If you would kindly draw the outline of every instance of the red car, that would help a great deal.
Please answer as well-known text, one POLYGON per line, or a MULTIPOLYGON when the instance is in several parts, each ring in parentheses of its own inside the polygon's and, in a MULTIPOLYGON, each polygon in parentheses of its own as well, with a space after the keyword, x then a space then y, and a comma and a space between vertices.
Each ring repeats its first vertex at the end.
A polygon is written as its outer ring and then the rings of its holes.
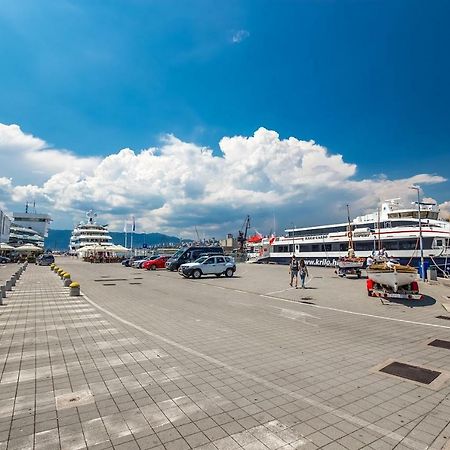
POLYGON ((143 264, 143 268, 149 270, 155 270, 158 268, 165 268, 165 265, 166 261, 171 257, 168 255, 162 255, 154 259, 146 261, 143 264))

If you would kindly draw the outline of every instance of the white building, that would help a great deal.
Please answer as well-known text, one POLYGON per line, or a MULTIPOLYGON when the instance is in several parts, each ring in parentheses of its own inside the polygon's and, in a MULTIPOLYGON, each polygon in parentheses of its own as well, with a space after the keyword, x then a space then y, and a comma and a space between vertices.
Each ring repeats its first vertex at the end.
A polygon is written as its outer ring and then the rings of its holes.
POLYGON ((15 226, 23 228, 31 229, 35 231, 44 238, 48 236, 48 231, 49 225, 52 220, 49 214, 43 214, 31 213, 27 211, 23 213, 15 212, 13 214, 13 222, 15 226))

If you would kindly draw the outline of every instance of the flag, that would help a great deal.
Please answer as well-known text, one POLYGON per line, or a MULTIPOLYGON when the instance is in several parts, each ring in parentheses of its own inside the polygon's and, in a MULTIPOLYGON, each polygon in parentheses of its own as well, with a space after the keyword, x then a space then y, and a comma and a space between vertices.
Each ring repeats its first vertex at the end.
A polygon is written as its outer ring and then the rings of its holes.
POLYGON ((269 245, 272 245, 276 239, 276 236, 273 234, 272 234, 269 240, 269 245))
POLYGON ((132 216, 132 232, 135 232, 136 231, 136 227, 135 218, 136 217, 132 216))

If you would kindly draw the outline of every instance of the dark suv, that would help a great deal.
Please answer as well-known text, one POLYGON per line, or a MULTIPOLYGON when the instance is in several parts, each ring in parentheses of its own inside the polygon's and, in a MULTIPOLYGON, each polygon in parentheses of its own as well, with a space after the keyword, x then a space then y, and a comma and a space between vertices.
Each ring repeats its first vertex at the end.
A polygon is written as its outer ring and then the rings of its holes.
POLYGON ((166 269, 172 271, 177 270, 183 264, 195 261, 201 256, 214 254, 215 255, 223 255, 224 253, 222 247, 214 246, 209 247, 207 246, 194 246, 190 247, 184 247, 179 249, 166 263, 166 269))

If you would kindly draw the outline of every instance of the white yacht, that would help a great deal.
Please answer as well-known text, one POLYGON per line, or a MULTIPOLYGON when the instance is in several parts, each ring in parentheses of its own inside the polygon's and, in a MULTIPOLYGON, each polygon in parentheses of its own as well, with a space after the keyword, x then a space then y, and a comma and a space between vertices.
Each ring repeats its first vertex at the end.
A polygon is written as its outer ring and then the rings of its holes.
MULTIPOLYGON (((407 264, 418 266, 420 258, 420 236, 418 208, 401 206, 400 199, 393 199, 384 201, 380 210, 363 216, 356 217, 350 224, 354 249, 358 256, 367 257, 377 250, 385 249, 389 256, 398 259, 401 264, 407 264)), ((288 263, 293 253, 298 257, 303 258, 308 265, 333 266, 337 264, 339 258, 344 256, 348 253, 349 223, 340 223, 338 224, 286 229, 284 236, 269 240, 268 237, 262 240, 260 252, 260 262, 276 262, 284 264, 288 263)), ((444 270, 450 271, 450 222, 439 219, 439 208, 435 205, 422 205, 421 210, 421 219, 423 254, 428 264, 438 266, 444 270)))
POLYGON ((96 245, 109 246, 113 245, 112 238, 109 234, 107 227, 107 225, 100 225, 94 220, 98 215, 91 210, 86 213, 87 218, 87 222, 80 222, 74 229, 70 238, 69 249, 70 253, 76 253, 81 248, 90 245, 96 245))

